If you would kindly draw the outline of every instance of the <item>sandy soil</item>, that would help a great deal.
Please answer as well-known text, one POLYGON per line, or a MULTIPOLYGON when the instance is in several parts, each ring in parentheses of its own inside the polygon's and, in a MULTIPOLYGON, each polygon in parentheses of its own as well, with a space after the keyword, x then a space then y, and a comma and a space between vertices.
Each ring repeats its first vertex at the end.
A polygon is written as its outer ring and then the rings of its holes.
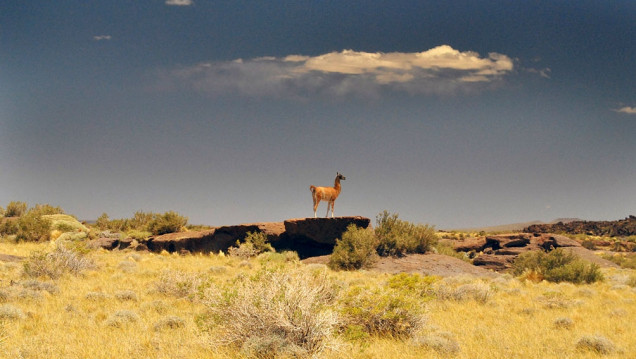
MULTIPOLYGON (((418 273, 426 275, 435 275, 444 277, 467 274, 472 276, 494 278, 499 276, 499 273, 481 268, 453 257, 436 254, 412 254, 400 258, 388 257, 382 257, 368 270, 390 273, 418 273)), ((308 264, 315 263, 326 264, 331 256, 327 255, 325 256, 307 258, 301 262, 308 264)))

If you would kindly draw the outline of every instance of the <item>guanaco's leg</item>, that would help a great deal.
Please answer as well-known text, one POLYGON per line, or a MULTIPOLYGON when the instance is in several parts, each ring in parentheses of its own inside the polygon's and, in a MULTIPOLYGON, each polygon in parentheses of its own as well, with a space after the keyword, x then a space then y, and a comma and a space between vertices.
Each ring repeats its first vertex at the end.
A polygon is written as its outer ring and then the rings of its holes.
POLYGON ((314 204, 313 206, 314 214, 314 218, 318 217, 317 216, 316 211, 317 213, 317 208, 320 201, 317 197, 317 195, 315 192, 312 196, 314 204))

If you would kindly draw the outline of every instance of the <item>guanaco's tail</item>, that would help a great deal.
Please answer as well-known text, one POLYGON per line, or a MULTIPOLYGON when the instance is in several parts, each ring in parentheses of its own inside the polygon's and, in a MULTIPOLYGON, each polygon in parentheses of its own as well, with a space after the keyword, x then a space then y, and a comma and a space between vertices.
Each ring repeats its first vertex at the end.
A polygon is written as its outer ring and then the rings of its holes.
POLYGON ((316 186, 310 185, 310 190, 313 194, 315 192, 316 186))

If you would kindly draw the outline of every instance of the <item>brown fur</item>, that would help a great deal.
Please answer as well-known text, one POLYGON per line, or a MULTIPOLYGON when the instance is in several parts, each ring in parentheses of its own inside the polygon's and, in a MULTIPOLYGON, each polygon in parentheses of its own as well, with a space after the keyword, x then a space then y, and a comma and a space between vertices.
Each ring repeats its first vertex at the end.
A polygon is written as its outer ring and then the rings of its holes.
POLYGON ((333 187, 318 187, 311 185, 310 190, 312 194, 314 214, 314 217, 317 217, 316 212, 320 201, 327 201, 327 211, 326 218, 329 214, 329 209, 331 206, 332 216, 333 219, 334 215, 334 204, 341 191, 340 181, 347 179, 339 173, 337 173, 333 187))

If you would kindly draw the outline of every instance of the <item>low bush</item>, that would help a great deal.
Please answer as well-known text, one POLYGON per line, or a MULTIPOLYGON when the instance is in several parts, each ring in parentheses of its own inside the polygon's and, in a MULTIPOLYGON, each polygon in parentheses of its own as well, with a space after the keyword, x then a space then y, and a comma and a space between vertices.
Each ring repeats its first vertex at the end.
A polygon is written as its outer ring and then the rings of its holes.
POLYGON ((370 230, 357 227, 355 224, 350 224, 347 229, 343 234, 341 239, 338 239, 329 260, 328 265, 331 269, 338 270, 353 270, 368 267, 376 260, 377 256, 376 250, 378 243, 374 233, 370 230))
POLYGON ((158 281, 154 282, 154 288, 157 292, 167 296, 170 296, 178 298, 186 298, 190 300, 194 300, 196 295, 204 289, 205 282, 201 276, 196 274, 173 270, 166 270, 161 273, 158 281))
POLYGON ((291 272, 260 272, 251 278, 239 277, 236 282, 224 290, 216 291, 208 290, 204 298, 211 313, 211 322, 218 332, 218 345, 230 345, 241 349, 246 355, 258 357, 303 356, 315 355, 334 345, 332 334, 338 323, 336 314, 325 307, 334 300, 333 286, 324 275, 314 275, 298 270, 291 272))
POLYGON ((68 248, 62 244, 58 244, 52 252, 46 253, 36 252, 26 259, 23 265, 23 271, 26 276, 35 278, 40 277, 47 277, 53 279, 57 279, 67 272, 78 276, 82 271, 95 268, 96 266, 93 260, 76 251, 68 248))
POLYGON ((50 239, 51 221, 41 216, 40 214, 30 210, 28 213, 20 217, 17 223, 16 241, 25 241, 32 242, 45 241, 50 239))
POLYGON ((433 226, 415 224, 398 219, 398 214, 389 214, 386 210, 376 217, 376 226, 375 233, 379 242, 378 247, 378 253, 382 256, 402 256, 408 253, 425 253, 430 250, 437 241, 437 237, 433 226))
POLYGON ((636 269, 636 253, 629 253, 625 254, 619 253, 615 253, 613 254, 604 254, 602 257, 613 262, 617 264, 623 268, 636 269))
POLYGON ((164 329, 176 329, 181 328, 185 326, 185 322, 182 318, 175 316, 168 316, 170 317, 165 317, 156 322, 153 326, 154 330, 156 331, 160 331, 164 329))
POLYGON ((424 326, 425 322, 423 303, 428 299, 425 289, 428 285, 428 280, 422 280, 419 276, 404 275, 394 277, 382 286, 373 287, 365 286, 353 286, 344 293, 339 300, 339 306, 343 320, 343 328, 346 333, 356 333, 361 330, 371 335, 375 335, 399 337, 409 337, 424 326), (414 291, 421 294, 413 295, 414 291), (408 282, 406 286, 399 285, 408 282))
POLYGON ((603 276, 598 265, 582 260, 577 256, 560 248, 547 252, 539 251, 528 252, 521 255, 516 259, 513 265, 513 273, 518 276, 523 274, 530 275, 539 279, 544 279, 551 282, 569 282, 577 284, 584 283, 592 283, 603 280, 603 276))
POLYGON ((451 333, 447 332, 431 332, 429 333, 425 333, 418 335, 413 339, 413 343, 417 346, 427 348, 435 351, 441 354, 458 354, 461 350, 460 346, 458 342, 451 333))
POLYGON ((248 258, 257 256, 262 253, 269 252, 273 252, 274 250, 270 243, 268 243, 267 236, 264 232, 248 232, 245 239, 243 243, 237 242, 237 247, 230 247, 228 250, 228 254, 232 256, 243 258, 248 258))
POLYGON ((576 343, 576 348, 581 351, 591 351, 600 354, 610 354, 616 351, 616 347, 613 342, 606 338, 602 336, 598 335, 585 335, 579 339, 576 343))

